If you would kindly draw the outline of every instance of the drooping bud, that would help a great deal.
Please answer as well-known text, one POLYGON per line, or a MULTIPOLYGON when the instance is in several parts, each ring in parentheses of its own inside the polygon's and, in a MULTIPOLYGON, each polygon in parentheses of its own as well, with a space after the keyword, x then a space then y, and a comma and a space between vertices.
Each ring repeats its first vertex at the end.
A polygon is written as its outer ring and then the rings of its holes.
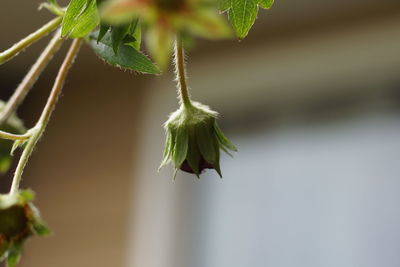
POLYGON ((5 260, 8 267, 14 267, 19 261, 22 250, 23 243, 30 237, 35 235, 44 236, 49 234, 49 230, 41 218, 39 212, 32 202, 34 195, 32 191, 26 190, 22 190, 15 194, 0 195, 0 259, 1 261, 5 260))
POLYGON ((167 134, 163 160, 161 164, 160 168, 172 161, 176 170, 180 169, 186 172, 193 173, 198 177, 204 169, 215 169, 222 178, 220 166, 220 149, 231 155, 228 151, 237 151, 236 147, 227 139, 218 126, 216 121, 218 114, 206 106, 193 101, 190 107, 181 106, 178 110, 171 114, 169 119, 165 124, 166 136, 167 134))

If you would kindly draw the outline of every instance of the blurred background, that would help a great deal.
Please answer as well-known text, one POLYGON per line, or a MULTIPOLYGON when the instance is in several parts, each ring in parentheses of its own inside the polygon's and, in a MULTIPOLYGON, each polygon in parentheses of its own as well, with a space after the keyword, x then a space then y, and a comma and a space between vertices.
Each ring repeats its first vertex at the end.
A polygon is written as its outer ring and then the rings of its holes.
MULTIPOLYGON (((138 75, 106 66, 87 47, 83 48, 68 78, 63 95, 43 139, 39 144, 25 172, 23 187, 35 189, 37 196, 36 202, 55 234, 47 238, 28 241, 20 267, 67 267, 74 266, 97 267, 267 267, 381 267, 400 267, 400 2, 393 0, 319 0, 277 0, 270 12, 261 10, 256 24, 247 39, 241 42, 233 40, 216 42, 199 41, 190 53, 188 68, 193 98, 210 106, 221 113, 220 125, 240 150, 233 160, 225 155, 222 159, 223 180, 208 170, 199 181, 193 176, 181 173, 172 181, 172 167, 156 172, 163 152, 164 136, 162 124, 177 107, 172 71, 158 77, 138 75)), ((49 20, 51 16, 45 11, 37 12, 39 1, 2 0, 0 12, 0 51, 5 49, 49 20)), ((18 113, 31 127, 40 113, 66 49, 66 43, 30 94, 18 113)), ((47 38, 20 55, 14 60, 0 67, 0 97, 6 101, 45 45, 47 38)), ((11 174, 1 177, 1 193, 9 190, 11 174)))

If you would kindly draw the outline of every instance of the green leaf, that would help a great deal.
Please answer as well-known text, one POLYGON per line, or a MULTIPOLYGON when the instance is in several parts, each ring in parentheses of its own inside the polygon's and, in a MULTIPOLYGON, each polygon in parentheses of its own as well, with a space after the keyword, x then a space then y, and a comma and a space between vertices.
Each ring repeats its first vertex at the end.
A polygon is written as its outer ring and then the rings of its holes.
POLYGON ((121 44, 119 48, 119 53, 116 55, 113 50, 112 45, 110 32, 106 33, 103 39, 97 44, 98 31, 90 36, 89 44, 93 49, 97 55, 111 65, 129 69, 143 73, 154 74, 160 74, 161 72, 157 66, 146 56, 132 47, 124 44, 121 44))
POLYGON ((186 128, 187 127, 179 127, 176 132, 175 145, 173 150, 172 159, 174 163, 175 168, 179 168, 183 162, 186 158, 188 150, 188 132, 186 128))
POLYGON ((104 36, 109 30, 110 29, 110 25, 102 24, 100 26, 99 33, 97 38, 97 42, 100 42, 104 36))
POLYGON ((195 125, 196 129, 196 133, 197 143, 200 151, 203 157, 208 163, 213 164, 215 163, 217 155, 213 140, 212 124, 211 126, 210 123, 199 123, 195 125))
POLYGON ((170 160, 170 159, 173 149, 175 141, 174 142, 175 137, 176 136, 172 133, 168 131, 167 134, 165 143, 165 147, 163 157, 162 162, 159 168, 160 169, 166 165, 170 160))
POLYGON ((64 36, 68 34, 76 25, 78 23, 78 19, 81 14, 82 11, 86 4, 86 0, 71 0, 71 1, 68 6, 63 19, 62 26, 62 36, 64 36))
POLYGON ((216 151, 216 160, 214 164, 213 165, 214 168, 220 177, 221 179, 222 177, 222 172, 220 166, 220 157, 219 144, 216 136, 214 134, 213 139, 214 147, 216 151))
POLYGON ((190 128, 189 131, 189 145, 187 157, 186 156, 189 165, 197 176, 199 177, 200 172, 199 167, 200 160, 201 158, 201 154, 198 147, 194 128, 190 128))
POLYGON ((139 19, 135 20, 137 21, 132 22, 130 30, 130 36, 135 39, 135 42, 132 42, 126 43, 131 46, 137 50, 139 50, 141 46, 141 37, 142 39, 141 27, 139 19))
MULTIPOLYGON (((222 131, 219 127, 217 123, 215 121, 214 128, 219 144, 228 149, 236 152, 238 151, 237 149, 229 139, 224 135, 222 131)), ((229 154, 231 153, 226 152, 229 154)))
POLYGON ((255 21, 257 16, 259 6, 265 9, 270 9, 274 2, 274 0, 220 0, 220 11, 223 12, 228 11, 229 19, 235 31, 238 38, 241 39, 245 38, 247 36, 255 21))
POLYGON ((259 2, 259 6, 265 9, 270 9, 274 3, 274 0, 260 0, 259 2))
POLYGON ((87 35, 95 29, 98 24, 99 24, 100 20, 97 8, 96 1, 92 0, 88 5, 80 17, 79 16, 78 22, 75 26, 70 34, 71 39, 72 38, 79 38, 87 36, 87 35))
POLYGON ((120 47, 122 43, 130 28, 130 24, 124 24, 126 25, 121 25, 112 27, 111 37, 112 45, 113 49, 115 54, 118 54, 119 47, 120 47))
POLYGON ((257 0, 231 0, 231 7, 228 12, 229 16, 229 20, 230 20, 236 32, 237 37, 240 39, 246 37, 249 31, 255 22, 258 11, 258 4, 257 0))
POLYGON ((77 38, 84 37, 90 33, 99 23, 100 19, 98 14, 96 1, 92 0, 71 0, 70 4, 69 4, 63 19, 62 26, 62 36, 65 36, 69 34, 71 38, 77 38))

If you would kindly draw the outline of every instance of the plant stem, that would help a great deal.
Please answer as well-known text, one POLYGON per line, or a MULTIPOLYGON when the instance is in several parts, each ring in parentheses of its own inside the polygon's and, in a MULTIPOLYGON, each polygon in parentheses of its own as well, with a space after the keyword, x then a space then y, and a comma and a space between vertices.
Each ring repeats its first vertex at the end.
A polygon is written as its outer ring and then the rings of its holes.
POLYGON ((7 50, 1 53, 0 54, 0 65, 10 60, 20 52, 27 47, 33 43, 46 35, 55 29, 61 24, 63 17, 59 16, 49 22, 33 33, 32 33, 17 43, 7 50))
POLYGON ((25 167, 37 143, 43 134, 54 110, 59 97, 61 92, 67 75, 82 44, 82 39, 75 39, 72 44, 60 68, 51 92, 44 109, 38 121, 35 126, 31 130, 32 134, 24 149, 15 172, 10 192, 9 194, 15 194, 18 190, 22 175, 25 167))
POLYGON ((13 94, 9 100, 5 105, 0 115, 0 126, 4 124, 15 111, 25 98, 29 91, 37 80, 38 78, 50 61, 55 53, 57 52, 61 45, 64 40, 61 37, 60 31, 57 32, 43 52, 24 78, 13 94))
POLYGON ((57 76, 51 93, 44 109, 38 122, 38 123, 46 127, 54 109, 56 105, 59 96, 61 92, 67 75, 83 42, 83 39, 74 39, 73 43, 72 43, 66 56, 61 67, 60 68, 57 76))
POLYGON ((0 131, 0 138, 4 139, 18 141, 16 140, 23 141, 29 138, 30 136, 29 134, 19 135, 6 132, 2 131, 0 131))
POLYGON ((60 7, 56 2, 52 3, 47 3, 45 2, 41 4, 40 3, 39 10, 43 8, 47 9, 49 11, 58 16, 63 16, 65 13, 65 9, 60 7))
POLYGON ((186 73, 185 66, 184 54, 184 50, 182 42, 179 37, 177 37, 175 47, 175 63, 176 71, 178 86, 179 93, 181 102, 185 107, 186 108, 190 109, 192 106, 189 94, 189 90, 188 90, 186 73))

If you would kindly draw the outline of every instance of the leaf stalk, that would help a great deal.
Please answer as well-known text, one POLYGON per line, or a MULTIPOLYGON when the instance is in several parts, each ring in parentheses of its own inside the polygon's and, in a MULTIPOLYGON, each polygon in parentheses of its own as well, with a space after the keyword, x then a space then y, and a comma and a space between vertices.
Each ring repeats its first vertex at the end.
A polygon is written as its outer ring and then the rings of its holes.
POLYGON ((54 30, 61 24, 63 18, 64 17, 60 16, 55 18, 40 28, 23 39, 14 45, 10 48, 0 54, 0 65, 10 60, 14 57, 18 55, 21 51, 54 30))
POLYGON ((30 90, 52 58, 54 54, 58 51, 62 44, 64 40, 61 36, 60 30, 59 32, 58 30, 38 59, 35 63, 31 68, 17 88, 9 100, 5 105, 0 115, 0 126, 4 124, 16 110, 23 101, 30 90))
POLYGON ((23 151, 14 175, 11 187, 9 194, 13 194, 17 193, 21 180, 24 169, 38 141, 39 141, 43 134, 54 110, 61 92, 68 73, 82 44, 83 40, 81 39, 74 39, 74 40, 60 68, 58 73, 54 84, 46 104, 38 121, 34 127, 29 131, 32 135, 27 142, 26 146, 23 151))
POLYGON ((0 138, 3 139, 11 140, 16 141, 24 141, 30 138, 30 134, 27 133, 22 135, 14 134, 8 132, 2 131, 0 131, 0 138))

